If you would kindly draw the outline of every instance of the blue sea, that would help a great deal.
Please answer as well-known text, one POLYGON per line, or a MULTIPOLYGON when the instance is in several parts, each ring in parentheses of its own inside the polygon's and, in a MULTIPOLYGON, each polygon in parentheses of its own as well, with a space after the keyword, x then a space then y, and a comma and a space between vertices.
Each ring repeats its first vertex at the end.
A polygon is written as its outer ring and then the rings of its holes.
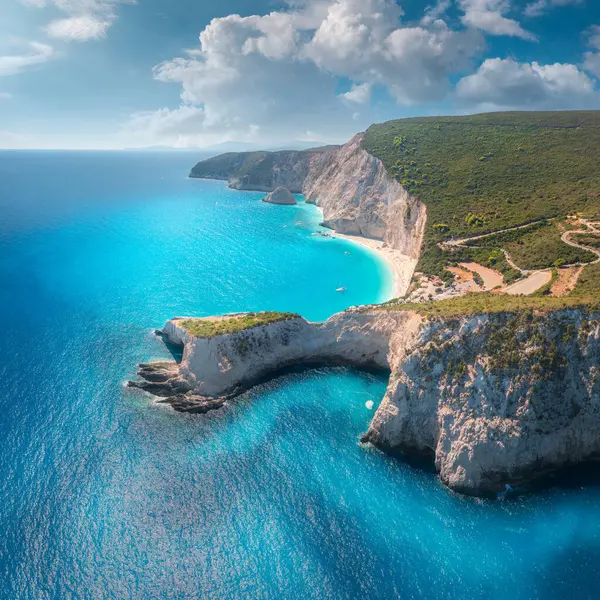
POLYGON ((260 203, 261 194, 231 191, 221 182, 188 180, 186 174, 200 156, 186 152, 0 152, 0 600, 87 599, 498 599, 598 598, 600 594, 600 485, 593 475, 555 479, 543 490, 500 502, 460 498, 443 488, 433 472, 358 446, 373 414, 364 404, 381 401, 387 377, 337 368, 290 372, 245 394, 225 410, 202 416, 181 415, 123 387, 141 361, 170 357, 152 331, 173 316, 269 309, 299 312, 319 321, 350 305, 378 301, 390 296, 390 272, 376 257, 347 242, 318 237, 320 213, 314 206, 281 207, 260 203))

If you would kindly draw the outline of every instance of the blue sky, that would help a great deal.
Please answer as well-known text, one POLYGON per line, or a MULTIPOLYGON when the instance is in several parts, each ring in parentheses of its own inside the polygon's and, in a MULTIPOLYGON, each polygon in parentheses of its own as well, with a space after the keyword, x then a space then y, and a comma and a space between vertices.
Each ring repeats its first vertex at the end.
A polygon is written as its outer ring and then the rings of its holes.
POLYGON ((440 0, 436 2, 377 0, 218 0, 0 0, 0 148, 41 148, 204 147, 232 140, 272 145, 294 141, 343 141, 375 121, 414 115, 460 114, 491 110, 600 108, 600 3, 596 0, 440 0))

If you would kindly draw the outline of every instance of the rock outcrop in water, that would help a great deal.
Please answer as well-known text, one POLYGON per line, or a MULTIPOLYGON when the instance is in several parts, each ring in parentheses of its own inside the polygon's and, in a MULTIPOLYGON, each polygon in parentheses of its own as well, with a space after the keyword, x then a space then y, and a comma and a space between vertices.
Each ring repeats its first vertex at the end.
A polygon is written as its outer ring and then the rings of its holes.
POLYGON ((171 343, 185 345, 182 364, 143 366, 139 373, 146 381, 131 384, 170 401, 176 409, 201 412, 218 407, 237 394, 283 368, 293 365, 338 364, 391 370, 389 387, 364 439, 389 452, 431 453, 442 481, 453 490, 476 496, 504 490, 506 484, 518 485, 553 470, 600 457, 600 314, 589 314, 582 310, 567 310, 546 314, 496 314, 428 319, 413 312, 374 310, 367 312, 347 311, 320 325, 298 318, 209 339, 196 338, 183 329, 178 319, 168 322, 163 332, 171 343))
POLYGON ((297 202, 291 191, 284 187, 279 187, 270 193, 261 200, 264 202, 279 205, 296 205, 297 202))

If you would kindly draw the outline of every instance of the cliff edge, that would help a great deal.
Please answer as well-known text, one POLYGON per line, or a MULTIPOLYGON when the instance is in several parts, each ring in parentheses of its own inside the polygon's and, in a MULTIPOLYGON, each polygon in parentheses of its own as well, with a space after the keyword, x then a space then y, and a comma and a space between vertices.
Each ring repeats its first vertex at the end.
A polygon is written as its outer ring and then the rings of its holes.
POLYGON ((184 345, 182 364, 141 365, 139 374, 145 381, 130 384, 167 399, 176 409, 200 413, 217 408, 247 388, 291 365, 339 364, 390 370, 389 387, 363 440, 389 452, 431 454, 443 483, 453 490, 470 495, 484 495, 503 491, 506 485, 520 485, 554 470, 600 457, 600 372, 597 361, 600 350, 600 314, 574 309, 545 313, 528 312, 428 318, 412 311, 374 309, 364 312, 352 310, 336 315, 324 323, 311 323, 297 317, 214 337, 194 337, 178 319, 167 322, 162 334, 172 343, 184 345))
POLYGON ((396 180, 389 175, 382 162, 362 148, 363 134, 358 134, 345 145, 324 155, 315 168, 310 170, 303 186, 303 192, 307 201, 315 204, 323 210, 324 225, 340 233, 358 235, 384 241, 389 247, 399 251, 410 259, 418 259, 427 221, 427 213, 425 205, 406 191, 396 180))
POLYGON ((304 182, 310 170, 314 168, 324 156, 337 148, 337 146, 325 146, 313 149, 301 151, 288 150, 273 152, 262 151, 252 152, 228 153, 202 161, 195 165, 190 172, 190 178, 225 180, 231 188, 241 190, 271 192, 280 187, 285 187, 293 193, 302 193, 304 182))
POLYGON ((197 163, 189 177, 227 180, 231 188, 247 190, 273 191, 283 186, 293 193, 303 193, 307 202, 317 205, 323 212, 323 225, 341 234, 356 235, 384 242, 385 246, 396 251, 393 261, 399 263, 398 272, 403 274, 398 287, 398 295, 403 296, 407 291, 421 251, 427 220, 427 210, 422 202, 408 193, 387 171, 382 161, 367 152, 361 145, 365 134, 358 134, 345 145, 302 151, 231 153, 197 163))

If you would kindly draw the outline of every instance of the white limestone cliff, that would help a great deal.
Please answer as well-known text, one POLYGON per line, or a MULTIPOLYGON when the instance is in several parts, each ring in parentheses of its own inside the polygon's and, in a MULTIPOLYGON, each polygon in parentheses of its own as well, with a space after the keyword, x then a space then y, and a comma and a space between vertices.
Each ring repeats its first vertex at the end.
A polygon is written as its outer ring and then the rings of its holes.
POLYGON ((494 314, 429 320, 413 312, 376 310, 366 312, 346 311, 319 325, 297 318, 213 338, 196 338, 180 327, 180 320, 169 321, 163 331, 169 341, 185 345, 181 365, 143 365, 139 373, 147 382, 131 385, 173 400, 167 400, 179 410, 202 412, 220 407, 230 398, 288 365, 337 364, 390 369, 389 387, 364 439, 389 452, 431 453, 443 483, 455 491, 475 495, 499 492, 508 484, 518 485, 553 470, 600 457, 600 314, 588 314, 581 310, 567 310, 546 314, 494 314))
POLYGON ((411 195, 394 179, 388 174, 382 162, 364 150, 361 145, 364 134, 358 134, 350 142, 336 150, 323 155, 314 162, 303 185, 303 192, 307 202, 314 203, 324 211, 324 225, 340 233, 360 235, 365 237, 382 240, 390 247, 413 259, 418 259, 424 234, 427 216, 425 205, 411 195))

